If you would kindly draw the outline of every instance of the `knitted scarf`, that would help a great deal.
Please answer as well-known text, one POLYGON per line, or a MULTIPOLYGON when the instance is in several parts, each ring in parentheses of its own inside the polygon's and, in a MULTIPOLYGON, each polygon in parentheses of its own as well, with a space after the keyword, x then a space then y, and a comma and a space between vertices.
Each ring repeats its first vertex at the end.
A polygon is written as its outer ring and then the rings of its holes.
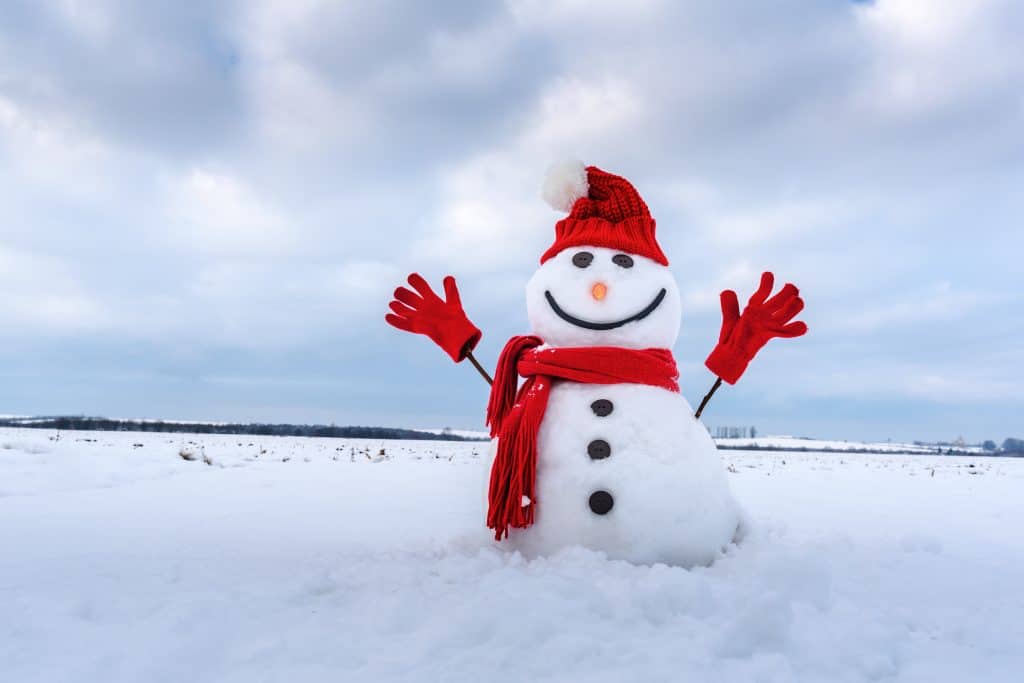
POLYGON ((544 342, 537 336, 516 336, 506 344, 499 359, 487 410, 487 422, 493 436, 499 439, 490 477, 487 525, 495 531, 496 540, 508 537, 508 527, 523 528, 532 525, 536 505, 535 488, 538 431, 545 412, 551 388, 556 379, 589 384, 635 383, 656 386, 678 393, 678 371, 671 351, 667 349, 636 350, 612 347, 537 348, 544 342), (517 389, 519 374, 527 380, 517 389))

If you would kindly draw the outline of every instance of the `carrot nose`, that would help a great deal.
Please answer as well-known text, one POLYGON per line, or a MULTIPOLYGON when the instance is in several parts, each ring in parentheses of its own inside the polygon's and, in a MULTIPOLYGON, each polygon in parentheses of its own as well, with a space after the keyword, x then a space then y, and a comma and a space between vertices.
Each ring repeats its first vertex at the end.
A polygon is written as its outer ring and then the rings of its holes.
POLYGON ((608 289, 604 283, 598 282, 593 285, 591 291, 592 296, 595 300, 600 301, 606 297, 608 289))

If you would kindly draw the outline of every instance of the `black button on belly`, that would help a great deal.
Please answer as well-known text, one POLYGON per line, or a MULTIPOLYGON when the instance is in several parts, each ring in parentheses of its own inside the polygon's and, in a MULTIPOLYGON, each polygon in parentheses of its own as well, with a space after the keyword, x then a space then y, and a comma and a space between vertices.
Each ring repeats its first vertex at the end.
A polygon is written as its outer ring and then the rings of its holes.
POLYGON ((588 445, 587 450, 590 459, 597 460, 608 458, 611 453, 611 448, 607 441, 599 439, 591 441, 588 445))
POLYGON ((600 417, 604 417, 612 413, 614 407, 612 402, 606 399, 600 399, 593 402, 590 407, 596 416, 600 417))
POLYGON ((598 515, 605 515, 612 509, 614 502, 612 495, 608 492, 603 490, 598 490, 591 494, 589 501, 589 506, 592 512, 598 515))

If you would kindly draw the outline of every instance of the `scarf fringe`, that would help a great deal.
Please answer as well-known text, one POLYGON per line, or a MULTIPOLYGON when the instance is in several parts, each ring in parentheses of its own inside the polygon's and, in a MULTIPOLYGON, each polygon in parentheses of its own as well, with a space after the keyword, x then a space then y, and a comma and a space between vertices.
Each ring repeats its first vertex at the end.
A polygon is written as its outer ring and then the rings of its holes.
POLYGON ((507 539, 509 527, 524 528, 533 524, 537 501, 535 493, 538 435, 554 379, 561 378, 585 383, 606 384, 625 382, 647 384, 678 392, 678 371, 670 351, 665 349, 631 350, 607 347, 548 349, 538 353, 531 351, 544 343, 537 336, 518 336, 512 338, 503 349, 496 371, 487 408, 487 422, 492 437, 499 439, 489 481, 487 526, 495 531, 495 540, 507 539), (520 373, 527 377, 521 388, 517 388, 520 373))
POLYGON ((518 367, 519 357, 527 350, 539 346, 544 342, 537 336, 515 336, 507 342, 500 356, 489 398, 486 420, 486 424, 491 428, 490 432, 491 438, 498 437, 506 418, 517 401, 518 367))

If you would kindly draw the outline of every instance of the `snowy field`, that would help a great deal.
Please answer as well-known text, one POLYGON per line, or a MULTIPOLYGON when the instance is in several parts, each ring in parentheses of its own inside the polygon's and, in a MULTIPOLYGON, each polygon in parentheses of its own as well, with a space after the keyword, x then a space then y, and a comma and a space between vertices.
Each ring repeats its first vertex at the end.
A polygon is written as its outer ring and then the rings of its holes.
MULTIPOLYGON (((716 442, 719 446, 729 448, 741 448, 806 451, 810 450, 885 453, 935 454, 937 446, 895 442, 869 442, 826 440, 787 436, 765 436, 753 438, 715 438, 716 442)), ((955 452, 959 454, 974 454, 981 455, 986 452, 979 446, 965 446, 956 446, 955 452)), ((944 451, 949 447, 937 447, 944 451)))
POLYGON ((156 434, 0 430, 0 682, 171 681, 743 681, 1019 681, 1024 662, 1024 459, 723 451, 733 488, 756 525, 750 537, 706 569, 634 566, 579 549, 532 562, 496 549, 482 529, 480 461, 487 443, 393 442, 156 434))

